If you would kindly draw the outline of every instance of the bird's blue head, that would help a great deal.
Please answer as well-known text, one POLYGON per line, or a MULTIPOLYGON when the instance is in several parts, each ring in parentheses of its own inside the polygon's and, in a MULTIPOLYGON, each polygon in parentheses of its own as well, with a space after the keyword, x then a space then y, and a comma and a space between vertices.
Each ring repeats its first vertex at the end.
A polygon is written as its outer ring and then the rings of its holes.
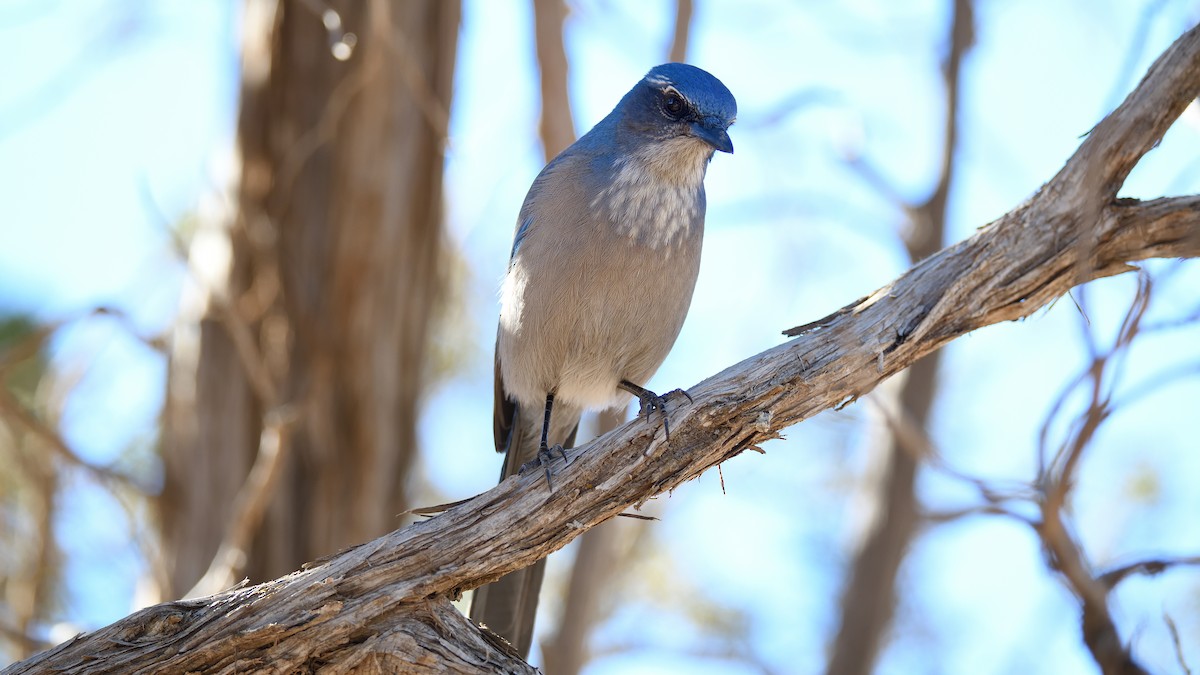
POLYGON ((623 99, 618 108, 621 114, 620 127, 644 140, 653 142, 679 138, 694 138, 719 151, 733 153, 733 145, 726 130, 736 119, 736 102, 731 92, 721 81, 704 70, 683 63, 669 63, 654 67, 623 99))

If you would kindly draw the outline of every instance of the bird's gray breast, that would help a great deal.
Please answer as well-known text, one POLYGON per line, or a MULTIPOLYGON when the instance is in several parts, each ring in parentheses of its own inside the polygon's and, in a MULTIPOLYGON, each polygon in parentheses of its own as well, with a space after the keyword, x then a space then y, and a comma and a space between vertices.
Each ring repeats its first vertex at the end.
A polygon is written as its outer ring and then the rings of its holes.
POLYGON ((617 405, 628 399, 616 386, 623 378, 643 385, 659 367, 675 341, 687 313, 698 272, 704 221, 703 166, 695 183, 663 182, 653 167, 617 160, 607 174, 596 170, 595 159, 580 157, 561 162, 540 179, 540 191, 521 216, 530 222, 512 260, 503 293, 499 347, 504 381, 513 397, 532 405, 550 391, 569 404, 594 409, 617 405), (590 164, 585 172, 577 162, 590 164))

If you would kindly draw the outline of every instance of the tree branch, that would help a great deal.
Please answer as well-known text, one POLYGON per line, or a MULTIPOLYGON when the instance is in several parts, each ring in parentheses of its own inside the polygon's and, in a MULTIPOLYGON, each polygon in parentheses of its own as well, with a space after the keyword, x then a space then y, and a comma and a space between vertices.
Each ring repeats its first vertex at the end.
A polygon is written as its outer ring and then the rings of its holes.
POLYGON ((692 0, 676 0, 676 8, 672 41, 668 53, 668 62, 685 62, 687 57, 694 4, 692 0))
POLYGON ((563 0, 533 0, 535 41, 540 80, 542 108, 539 128, 545 157, 547 163, 573 143, 576 139, 568 87, 568 63, 565 51, 563 31, 568 9, 563 0))
POLYGON ((394 670, 423 666, 479 672, 522 668, 454 612, 447 599, 549 555, 591 527, 676 486, 825 409, 849 403, 941 345, 982 326, 1028 316, 1079 283, 1128 271, 1132 262, 1154 257, 1200 257, 1200 195, 1143 201, 1113 198, 1123 179, 1200 90, 1200 26, 1186 33, 1157 61, 1132 95, 1093 131, 1058 175, 1026 202, 966 240, 925 259, 888 286, 815 323, 787 331, 799 337, 751 357, 690 388, 691 404, 681 394, 670 397, 671 439, 667 443, 659 420, 635 420, 573 452, 570 465, 557 464, 553 492, 538 472, 512 478, 434 518, 405 527, 269 582, 200 599, 153 606, 7 669, 8 674, 35 672, 130 672, 143 667, 162 671, 233 672, 268 666, 277 672, 345 661, 347 649, 359 655, 377 647, 394 670))

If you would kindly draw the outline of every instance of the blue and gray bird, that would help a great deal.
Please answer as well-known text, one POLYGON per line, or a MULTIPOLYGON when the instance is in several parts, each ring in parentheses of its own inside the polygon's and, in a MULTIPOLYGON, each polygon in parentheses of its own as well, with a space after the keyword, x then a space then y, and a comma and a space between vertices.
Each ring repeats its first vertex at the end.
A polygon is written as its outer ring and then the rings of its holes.
MULTIPOLYGON (((626 406, 631 395, 639 397, 643 414, 662 409, 664 401, 643 386, 661 365, 675 341, 687 314, 699 269, 706 203, 703 179, 715 151, 734 152, 727 130, 736 117, 736 102, 730 91, 711 74, 690 65, 672 63, 654 67, 601 122, 547 165, 532 184, 520 212, 507 273, 503 283, 495 365, 495 438, 497 450, 507 453, 500 480, 517 473, 528 463, 550 462, 550 449, 572 446, 582 411, 626 406)), ((523 656, 528 654, 545 560, 475 591, 470 616, 509 640, 523 656)))

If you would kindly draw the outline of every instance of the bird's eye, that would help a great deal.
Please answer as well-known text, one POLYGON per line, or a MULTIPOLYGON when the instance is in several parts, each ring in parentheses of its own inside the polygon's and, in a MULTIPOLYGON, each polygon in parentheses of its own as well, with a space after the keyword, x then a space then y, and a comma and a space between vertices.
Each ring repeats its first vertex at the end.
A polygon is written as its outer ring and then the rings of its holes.
POLYGON ((663 108, 666 113, 673 118, 678 119, 684 113, 685 107, 684 101, 678 94, 672 93, 667 93, 663 100, 663 108))

